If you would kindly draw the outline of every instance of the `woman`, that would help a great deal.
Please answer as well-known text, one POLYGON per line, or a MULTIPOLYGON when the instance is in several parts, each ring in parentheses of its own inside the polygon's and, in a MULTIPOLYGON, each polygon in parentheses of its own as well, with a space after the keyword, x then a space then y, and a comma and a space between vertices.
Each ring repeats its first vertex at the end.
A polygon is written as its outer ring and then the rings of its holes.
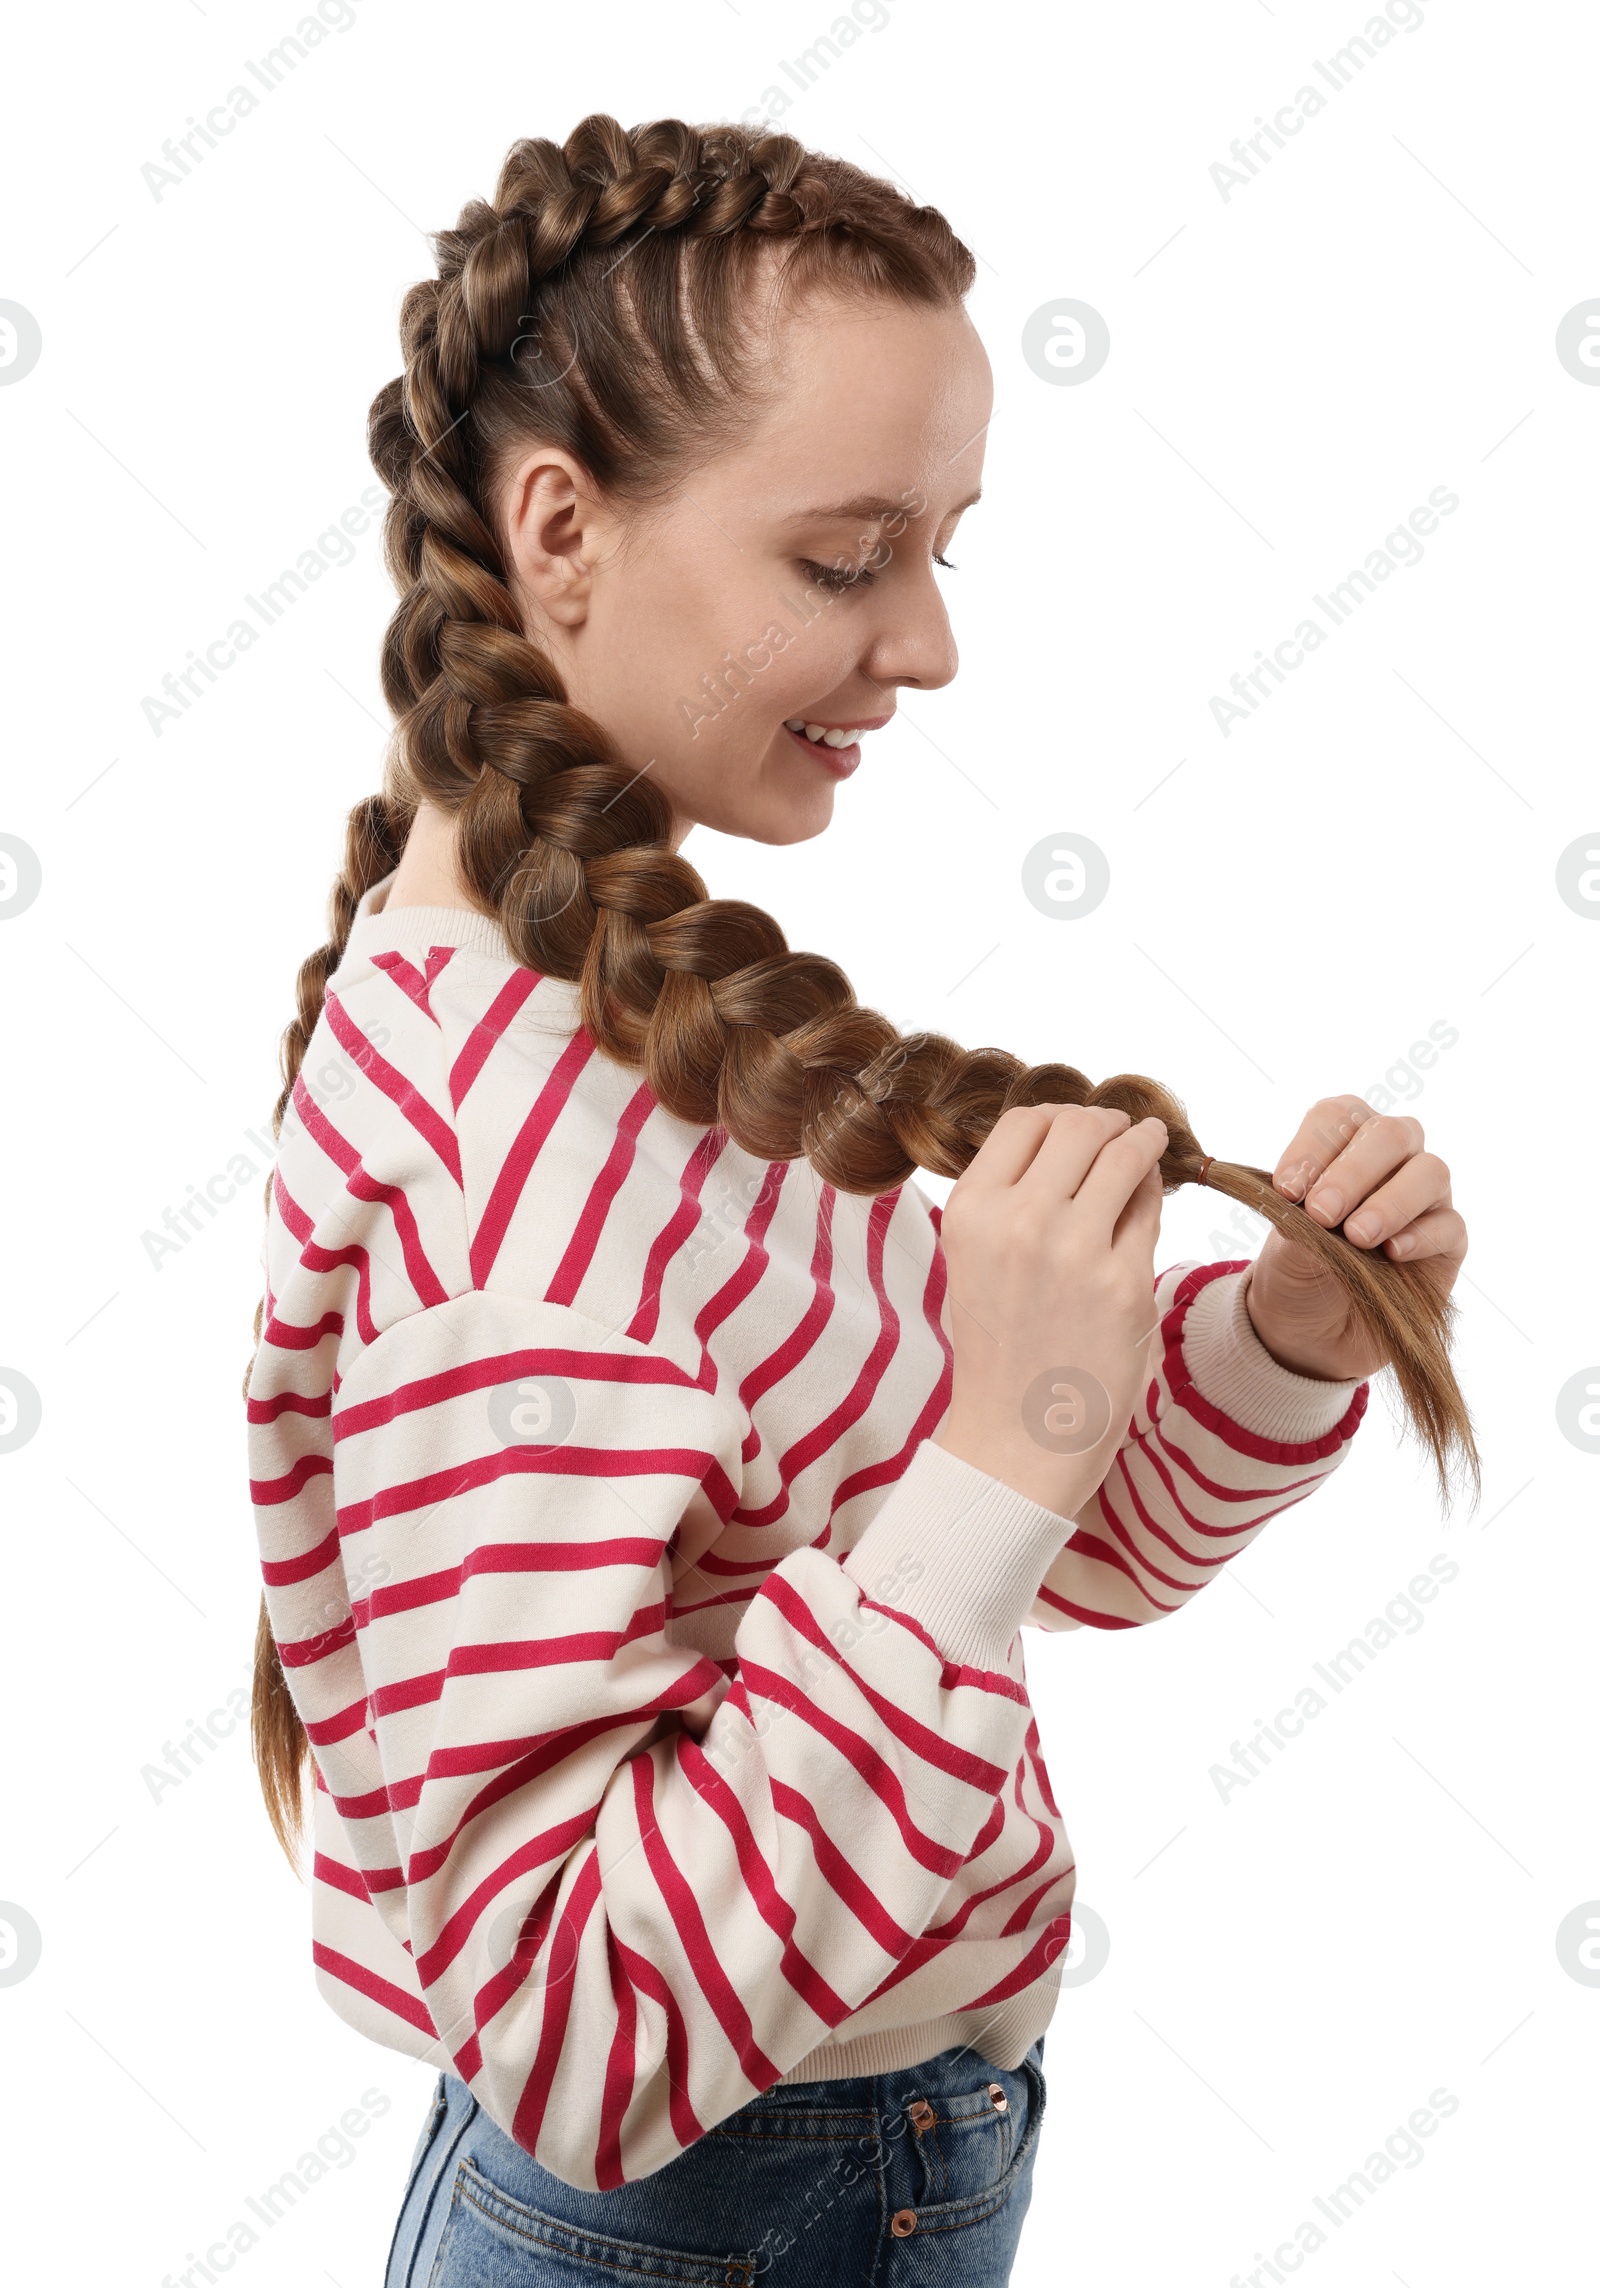
POLYGON ((1027 1696, 1019 1626, 1125 1628, 1173 1611, 1341 1461, 1387 1360, 1436 1463, 1474 1450, 1443 1342, 1465 1228, 1418 1126, 1339 1095, 1310 1109, 1272 1177, 1205 1157, 1168 1092, 896 1030, 750 904, 711 899, 678 848, 694 823, 776 844, 815 837, 899 691, 944 685, 957 663, 935 571, 979 485, 991 380, 963 303, 974 263, 938 213, 782 135, 595 119, 510 152, 492 204, 471 203, 402 308, 405 367, 371 414, 399 602, 382 661, 397 728, 384 791, 353 812, 326 945, 303 966, 290 1030, 248 1416, 264 1577, 254 1734, 270 1809, 291 1849, 309 1743, 315 1784, 314 1953, 323 1995, 363 2033, 441 2067, 394 2240, 388 2282, 1006 2280, 1029 2195, 1074 1873, 1027 1696), (1163 1190, 1209 1179, 1276 1225, 1255 1264, 1152 1265, 1163 1190), (909 1176, 917 1165, 958 1177, 943 1217, 909 1176))

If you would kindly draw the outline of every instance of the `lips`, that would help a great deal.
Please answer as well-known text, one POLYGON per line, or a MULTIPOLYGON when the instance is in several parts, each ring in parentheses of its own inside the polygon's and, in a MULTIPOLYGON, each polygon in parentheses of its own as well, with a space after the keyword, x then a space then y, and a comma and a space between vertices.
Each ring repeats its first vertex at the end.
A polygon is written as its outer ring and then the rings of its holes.
POLYGON ((892 712, 853 724, 826 724, 804 717, 786 719, 783 726, 786 733, 816 761, 838 778, 848 777, 859 765, 861 753, 859 739, 869 731, 880 728, 892 720, 892 712))
POLYGON ((839 779, 850 776, 859 765, 861 754, 859 743, 831 744, 823 739, 812 740, 804 730, 796 730, 791 723, 784 724, 785 733, 809 758, 839 779))

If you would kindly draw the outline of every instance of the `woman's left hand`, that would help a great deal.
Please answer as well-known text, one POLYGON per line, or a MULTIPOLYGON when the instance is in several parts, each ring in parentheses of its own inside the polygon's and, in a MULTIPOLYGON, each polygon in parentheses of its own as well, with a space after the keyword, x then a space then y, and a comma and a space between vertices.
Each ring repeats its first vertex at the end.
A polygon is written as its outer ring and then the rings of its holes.
MULTIPOLYGON (((1381 1248, 1392 1260, 1427 1263, 1427 1275, 1442 1296, 1451 1291, 1467 1249, 1466 1224, 1451 1204, 1449 1168, 1438 1156, 1423 1150, 1423 1127, 1412 1115, 1378 1116, 1360 1095, 1343 1095, 1321 1100, 1311 1108, 1278 1163, 1273 1183, 1288 1198, 1303 1198, 1308 1214, 1329 1229, 1343 1225, 1345 1238, 1361 1248, 1381 1248)), ((1388 1352, 1356 1321, 1346 1290, 1312 1253, 1275 1229, 1270 1232, 1246 1283, 1246 1308, 1262 1343, 1282 1364, 1298 1373, 1331 1381, 1368 1376, 1388 1363, 1388 1352)))

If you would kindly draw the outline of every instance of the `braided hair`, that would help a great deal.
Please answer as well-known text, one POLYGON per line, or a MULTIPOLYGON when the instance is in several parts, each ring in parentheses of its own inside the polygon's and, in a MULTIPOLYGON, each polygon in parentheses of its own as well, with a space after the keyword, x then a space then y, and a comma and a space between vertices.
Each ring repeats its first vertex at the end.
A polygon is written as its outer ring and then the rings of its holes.
MULTIPOLYGON (((563 144, 524 138, 509 151, 492 201, 469 201, 454 228, 435 234, 438 275, 410 287, 400 309, 404 372, 380 390, 369 415, 369 453, 390 494, 384 556, 401 595, 381 650, 383 690, 395 720, 382 788, 350 811, 342 867, 329 898, 328 939, 299 969, 296 1014, 282 1037, 277 1135, 361 896, 398 866, 411 822, 424 799, 453 820, 457 870, 474 905, 498 921, 518 962, 581 987, 581 1019, 600 1053, 640 1070, 660 1104, 687 1123, 721 1124, 738 1145, 762 1160, 808 1158, 825 1181, 851 1194, 879 1194, 921 1169, 959 1176, 1005 1109, 1039 1103, 1106 1105, 1166 1122, 1163 1190, 1201 1181, 1243 1203, 1319 1257, 1348 1289, 1354 1319, 1386 1348, 1407 1419, 1431 1457, 1445 1498, 1458 1459, 1480 1480, 1470 1416, 1448 1361, 1454 1307, 1426 1271, 1356 1247, 1278 1192, 1267 1170, 1204 1155, 1177 1097, 1144 1075, 1122 1074, 1096 1085, 1069 1064, 1031 1066, 993 1046, 969 1050, 937 1032, 901 1036, 824 956, 790 951, 778 923, 751 903, 708 897, 701 875, 672 848, 672 805, 591 716, 570 703, 551 658, 524 632, 492 503, 513 456, 533 435, 567 450, 602 492, 640 503, 669 490, 690 463, 728 445, 764 402, 752 313, 762 266, 774 261, 784 287, 942 307, 965 298, 976 264, 943 216, 841 159, 813 153, 785 134, 661 119, 629 130, 603 113, 585 118, 563 144)), ((268 1810, 292 1860, 307 1749, 261 1600, 252 1732, 268 1810)))

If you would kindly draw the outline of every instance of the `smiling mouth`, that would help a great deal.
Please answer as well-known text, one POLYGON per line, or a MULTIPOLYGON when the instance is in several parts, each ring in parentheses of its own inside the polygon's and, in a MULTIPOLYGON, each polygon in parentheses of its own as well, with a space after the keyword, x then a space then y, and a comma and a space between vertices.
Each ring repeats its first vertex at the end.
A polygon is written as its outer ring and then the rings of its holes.
POLYGON ((882 727, 890 718, 886 716, 855 725, 827 726, 801 718, 786 719, 783 728, 793 739, 838 776, 848 776, 858 766, 860 759, 860 739, 866 732, 882 727))

